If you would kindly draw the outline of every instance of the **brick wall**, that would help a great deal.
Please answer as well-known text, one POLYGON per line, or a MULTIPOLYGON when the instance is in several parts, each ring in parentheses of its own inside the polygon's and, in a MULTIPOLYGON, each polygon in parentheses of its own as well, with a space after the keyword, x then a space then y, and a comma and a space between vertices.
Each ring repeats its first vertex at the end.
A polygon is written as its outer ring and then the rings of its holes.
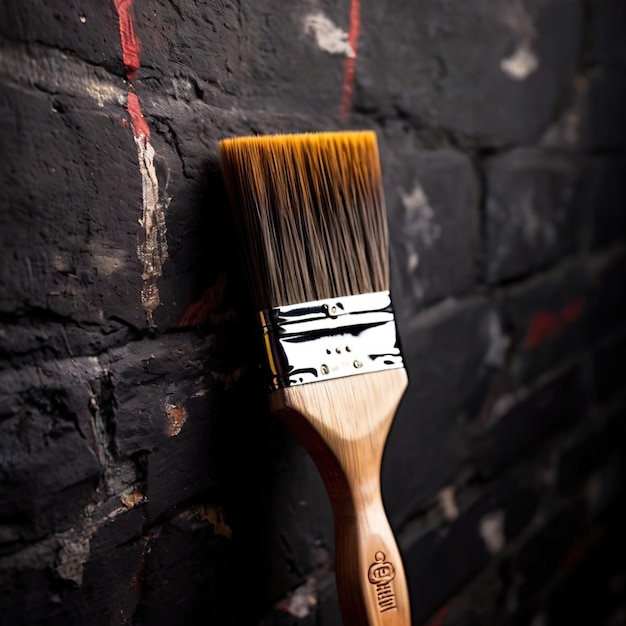
POLYGON ((334 580, 332 519, 323 487, 307 454, 268 412, 256 368, 254 334, 217 161, 217 139, 236 134, 351 128, 373 128, 379 135, 392 242, 393 291, 411 383, 390 434, 383 467, 384 500, 405 560, 416 626, 626 624, 623 497, 626 348, 626 113, 626 5, 620 0, 480 0, 245 2, 196 3, 189 0, 9 0, 0 6, 1 241, 0 298, 0 623, 10 625, 340 625, 334 580))

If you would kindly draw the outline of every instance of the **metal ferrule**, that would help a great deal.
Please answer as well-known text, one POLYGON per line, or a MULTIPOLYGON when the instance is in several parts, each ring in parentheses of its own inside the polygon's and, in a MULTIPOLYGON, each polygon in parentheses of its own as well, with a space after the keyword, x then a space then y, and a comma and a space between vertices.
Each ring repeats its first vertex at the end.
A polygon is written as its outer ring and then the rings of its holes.
POLYGON ((403 367, 396 326, 389 291, 384 291, 315 301, 263 310, 259 313, 263 334, 270 377, 270 388, 274 390, 324 380, 403 367))

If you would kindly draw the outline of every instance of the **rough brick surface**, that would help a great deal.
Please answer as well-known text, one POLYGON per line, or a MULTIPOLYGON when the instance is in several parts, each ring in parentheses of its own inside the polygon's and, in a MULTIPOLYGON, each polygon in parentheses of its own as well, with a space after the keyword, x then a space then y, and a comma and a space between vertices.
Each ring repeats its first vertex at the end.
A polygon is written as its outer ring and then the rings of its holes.
POLYGON ((573 370, 537 389, 527 391, 523 390, 512 398, 502 398, 495 406, 491 417, 498 420, 476 441, 474 453, 476 466, 482 475, 489 476, 517 461, 542 439, 554 434, 556 430, 570 428, 583 417, 585 402, 582 385, 581 372, 573 370), (511 409, 507 410, 508 401, 517 402, 511 409), (506 411, 502 416, 498 416, 499 410, 506 411))
POLYGON ((576 216, 571 197, 574 178, 574 164, 567 154, 524 148, 488 160, 486 174, 487 195, 485 221, 487 279, 491 282, 514 278, 547 265, 573 249, 576 243, 576 216))
POLYGON ((91 3, 83 5, 73 1, 62 4, 40 0, 27 4, 22 3, 17 0, 10 0, 2 4, 0 11, 0 33, 6 43, 15 41, 31 44, 40 44, 52 50, 66 51, 87 62, 103 66, 110 70, 122 74, 121 49, 119 33, 114 3, 91 3))
POLYGON ((403 350, 406 355, 410 382, 408 391, 400 407, 391 431, 383 464, 383 496, 392 521, 400 525, 404 524, 440 490, 449 483, 458 471, 463 458, 464 447, 460 429, 455 426, 468 417, 467 412, 476 409, 486 391, 490 370, 489 359, 490 327, 494 313, 483 301, 475 300, 460 306, 443 304, 437 315, 424 319, 414 326, 402 327, 403 350), (461 344, 465 347, 461 352, 456 349, 461 344))
POLYGON ((597 338, 605 337, 617 328, 623 320, 626 313, 626 289, 624 289, 624 273, 626 269, 626 259, 620 249, 595 258, 590 270, 590 315, 592 335, 597 338))
POLYGON ((608 66, 619 65, 626 66, 626 8, 623 3, 612 0, 599 0, 592 4, 592 18, 594 23, 593 36, 595 58, 601 63, 608 66))
POLYGON ((393 271, 398 297, 394 304, 408 319, 417 308, 447 296, 467 293, 474 285, 477 278, 479 242, 478 184, 470 162, 464 155, 450 151, 416 151, 406 138, 391 135, 382 152, 385 165, 387 202, 393 253, 393 271), (455 180, 455 185, 448 184, 451 179, 455 180))
POLYGON ((624 4, 618 0, 544 0, 391 2, 197 3, 188 0, 10 1, 0 7, 0 473, 0 622, 16 626, 190 625, 340 626, 341 621, 334 577, 334 534, 329 501, 313 462, 287 429, 270 415, 259 372, 258 336, 242 273, 218 159, 218 139, 241 134, 368 128, 378 133, 390 230, 393 295, 410 383, 388 439, 382 473, 383 498, 407 567, 415 626, 556 626, 577 621, 604 626, 622 624, 626 604, 623 527, 626 296, 624 150, 624 4))
POLYGON ((121 210, 141 196, 141 180, 135 164, 136 153, 132 138, 120 123, 120 119, 98 109, 97 103, 85 101, 86 108, 70 104, 73 100, 62 94, 55 96, 35 90, 26 91, 5 82, 2 89, 3 180, 2 203, 12 208, 4 220, 1 311, 9 313, 25 310, 43 310, 82 322, 102 322, 115 316, 130 324, 142 326, 138 294, 141 289, 140 267, 135 251, 139 228, 136 217, 129 211, 121 210), (120 185, 103 185, 96 176, 106 170, 110 179, 125 181, 120 185), (116 213, 115 228, 111 228, 112 210, 116 213))
POLYGON ((626 337, 623 330, 615 335, 609 337, 599 345, 594 354, 593 363, 593 375, 596 401, 603 405, 611 405, 614 401, 619 400, 623 397, 625 391, 623 383, 626 370, 626 337))
POLYGON ((588 321, 589 300, 586 286, 583 280, 584 270, 580 264, 576 263, 555 271, 548 272, 532 280, 526 281, 524 285, 507 289, 504 295, 504 324, 511 332, 516 349, 511 356, 511 371, 516 381, 524 382, 542 375, 576 357, 585 347, 588 341, 588 321))
POLYGON ((528 524, 538 504, 537 492, 517 477, 509 476, 497 486, 488 490, 473 502, 454 519, 426 533, 414 542, 405 554, 410 573, 410 585, 414 620, 419 624, 439 606, 443 600, 480 569, 495 555, 503 551, 507 542, 511 541, 528 524))
POLYGON ((585 212, 590 224, 589 230, 586 234, 593 249, 599 250, 622 240, 626 231, 626 216, 623 208, 626 204, 626 181, 624 175, 626 168, 626 160, 624 156, 617 155, 613 156, 594 158, 586 165, 582 174, 579 189, 581 211, 585 212))
POLYGON ((587 105, 585 109, 582 127, 582 140, 584 145, 591 150, 601 151, 606 150, 624 149, 625 145, 626 127, 622 112, 626 103, 626 72, 622 69, 615 69, 611 67, 599 67, 589 76, 587 105))
POLYGON ((507 2, 494 7, 489 1, 461 7, 432 0, 422 4, 419 10, 401 1, 370 8, 363 22, 363 49, 357 79, 357 106, 367 112, 388 116, 396 111, 420 126, 443 128, 471 141, 489 145, 530 142, 549 122, 561 97, 570 88, 579 48, 582 16, 580 3, 555 0, 548 2, 507 2), (388 45, 391 38, 396 45, 388 45))

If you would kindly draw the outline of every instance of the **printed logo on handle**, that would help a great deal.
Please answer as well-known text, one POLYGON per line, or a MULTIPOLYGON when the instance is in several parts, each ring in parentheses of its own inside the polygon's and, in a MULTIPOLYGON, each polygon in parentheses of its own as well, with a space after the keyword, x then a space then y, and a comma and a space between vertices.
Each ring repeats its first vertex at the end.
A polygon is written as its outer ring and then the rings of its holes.
POLYGON ((374 563, 371 564, 368 571, 368 578, 370 583, 375 586, 379 611, 380 613, 397 608, 396 600, 392 582, 395 577, 395 569, 392 563, 385 561, 386 556, 384 552, 378 550, 374 557, 374 563))

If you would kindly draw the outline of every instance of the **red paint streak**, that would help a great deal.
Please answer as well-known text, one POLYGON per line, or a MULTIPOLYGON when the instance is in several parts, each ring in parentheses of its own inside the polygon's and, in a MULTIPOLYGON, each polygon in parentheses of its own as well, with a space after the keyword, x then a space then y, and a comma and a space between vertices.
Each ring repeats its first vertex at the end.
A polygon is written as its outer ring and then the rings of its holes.
POLYGON ((200 327, 210 323, 218 323, 231 316, 227 313, 216 313, 222 308, 227 281, 227 275, 223 273, 218 276, 216 283, 206 289, 199 300, 195 301, 190 304, 178 325, 180 327, 200 327))
MULTIPOLYGON (((113 0, 118 14, 119 26, 124 65, 126 69, 127 78, 130 80, 134 79, 140 66, 139 55, 139 43, 135 31, 132 10, 132 0, 113 0)), ((147 123, 142 113, 138 98, 135 93, 129 92, 127 100, 127 110, 130 116, 131 129, 136 138, 143 138, 146 142, 150 136, 150 131, 147 123)), ((125 120, 121 123, 126 124, 125 120)))
POLYGON ((127 109, 130 116, 131 128, 135 137, 140 138, 149 139, 150 135, 150 131, 147 123, 142 113, 137 95, 135 93, 129 92, 127 100, 127 109))
POLYGON ((342 121, 347 120, 351 112, 355 69, 357 53, 357 47, 360 30, 360 5, 359 0, 351 0, 350 19, 350 28, 348 42, 353 52, 352 56, 346 58, 344 69, 344 75, 342 97, 340 108, 340 117, 342 121))
POLYGON ((566 323, 571 323, 579 319, 584 311, 585 303, 583 298, 578 298, 565 305, 561 311, 561 316, 562 320, 566 323))
POLYGON ((115 5, 118 15, 124 65, 126 69, 127 77, 130 80, 134 79, 140 66, 139 59, 139 43, 135 33, 132 11, 132 0, 114 0, 115 5))
POLYGON ((531 321, 526 337, 525 344, 527 348, 534 348, 543 343, 557 336, 561 330, 561 322, 558 313, 550 312, 539 312, 534 315, 531 321))
POLYGON ((542 344, 555 338, 564 331, 567 326, 577 321, 583 314, 585 307, 585 302, 584 298, 580 297, 563 306, 560 311, 542 311, 535 314, 531 320, 525 339, 525 347, 529 349, 535 348, 542 344))
POLYGON ((449 612, 449 606, 443 606, 434 616, 427 624, 427 626, 443 626, 446 617, 449 612))

